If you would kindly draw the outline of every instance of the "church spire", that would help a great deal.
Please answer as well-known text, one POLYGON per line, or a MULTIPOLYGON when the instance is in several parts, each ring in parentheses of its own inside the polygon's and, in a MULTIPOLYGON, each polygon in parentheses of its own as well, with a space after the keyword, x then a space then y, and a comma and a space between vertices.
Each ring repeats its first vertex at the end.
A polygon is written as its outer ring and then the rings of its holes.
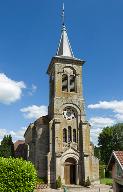
POLYGON ((65 21, 64 8, 64 4, 63 2, 62 17, 62 29, 60 41, 57 51, 56 55, 59 56, 71 57, 74 58, 74 57, 70 43, 68 38, 67 31, 65 25, 65 21))

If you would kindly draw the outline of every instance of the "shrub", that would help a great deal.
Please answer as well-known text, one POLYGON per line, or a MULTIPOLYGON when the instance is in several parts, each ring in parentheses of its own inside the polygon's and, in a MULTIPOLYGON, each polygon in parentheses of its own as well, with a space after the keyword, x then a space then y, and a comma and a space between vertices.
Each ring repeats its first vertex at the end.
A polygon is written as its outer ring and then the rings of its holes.
POLYGON ((90 186, 91 184, 89 177, 87 177, 87 178, 84 185, 86 187, 90 186))
POLYGON ((36 170, 35 169, 32 163, 28 161, 22 160, 24 159, 4 158, 0 158, 0 192, 33 192, 35 187, 37 176, 36 170))
POLYGON ((61 188, 62 184, 60 175, 56 181, 56 188, 61 188))
POLYGON ((37 184, 46 184, 47 182, 47 178, 45 177, 39 178, 38 176, 37 180, 37 184))

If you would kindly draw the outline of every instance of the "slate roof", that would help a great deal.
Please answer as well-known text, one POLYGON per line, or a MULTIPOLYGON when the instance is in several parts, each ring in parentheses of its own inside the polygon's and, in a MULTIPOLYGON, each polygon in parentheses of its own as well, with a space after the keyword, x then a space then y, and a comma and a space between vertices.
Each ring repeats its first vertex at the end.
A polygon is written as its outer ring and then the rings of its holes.
POLYGON ((29 129, 34 129, 36 126, 41 125, 48 125, 49 123, 49 119, 48 115, 44 116, 43 116, 39 118, 33 123, 30 124, 27 128, 24 134, 24 138, 29 129))
POLYGON ((35 126, 41 124, 39 125, 44 125, 42 124, 46 125, 50 122, 49 121, 48 115, 44 116, 43 116, 37 119, 34 123, 35 126))
POLYGON ((59 56, 66 56, 74 58, 74 57, 70 43, 68 38, 67 31, 65 25, 63 25, 62 30, 60 41, 59 46, 57 50, 57 51, 56 55, 59 56))

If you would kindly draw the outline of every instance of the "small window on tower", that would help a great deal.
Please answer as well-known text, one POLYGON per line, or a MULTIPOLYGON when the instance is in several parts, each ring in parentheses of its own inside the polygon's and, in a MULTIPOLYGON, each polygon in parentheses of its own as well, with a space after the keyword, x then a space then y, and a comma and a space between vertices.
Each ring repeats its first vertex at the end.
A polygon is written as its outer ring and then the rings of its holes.
POLYGON ((70 83, 69 88, 70 86, 70 92, 75 92, 75 76, 74 75, 70 75, 70 83))
POLYGON ((76 142, 76 129, 73 129, 73 142, 76 142))
POLYGON ((67 142, 67 129, 65 127, 63 130, 63 142, 67 142))
POLYGON ((68 89, 68 76, 65 74, 63 74, 62 77, 62 91, 66 91, 67 93, 68 89))
POLYGON ((71 142, 72 140, 72 139, 71 126, 68 126, 68 142, 71 142))
POLYGON ((53 97, 54 95, 54 78, 53 74, 50 78, 50 97, 53 97))

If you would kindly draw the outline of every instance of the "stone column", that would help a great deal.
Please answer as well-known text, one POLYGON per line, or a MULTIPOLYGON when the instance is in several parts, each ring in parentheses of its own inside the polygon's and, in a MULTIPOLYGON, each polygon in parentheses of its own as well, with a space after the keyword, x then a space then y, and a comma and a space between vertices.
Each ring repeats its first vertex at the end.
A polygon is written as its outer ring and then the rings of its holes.
POLYGON ((61 166, 60 157, 57 153, 56 160, 56 180, 59 176, 62 177, 61 174, 61 166))
POLYGON ((77 162, 76 167, 76 184, 79 185, 79 180, 78 169, 79 167, 77 162))
POLYGON ((54 136, 55 136, 54 140, 55 138, 55 153, 59 153, 61 149, 61 145, 60 134, 61 133, 60 124, 60 122, 61 124, 60 119, 54 119, 55 132, 54 136))
POLYGON ((64 164, 62 164, 61 167, 61 176, 62 184, 65 184, 64 173, 64 164))
POLYGON ((51 178, 50 171, 50 162, 51 160, 50 151, 47 156, 47 178, 48 186, 50 186, 50 176, 51 178))
POLYGON ((60 170, 61 166, 60 161, 61 152, 60 154, 61 150, 61 143, 62 145, 60 137, 61 132, 60 125, 61 121, 60 123, 60 119, 56 118, 58 119, 54 119, 55 133, 55 155, 54 153, 55 157, 55 162, 54 160, 55 166, 54 164, 55 168, 55 180, 59 177, 57 176, 61 176, 61 168, 60 170))

